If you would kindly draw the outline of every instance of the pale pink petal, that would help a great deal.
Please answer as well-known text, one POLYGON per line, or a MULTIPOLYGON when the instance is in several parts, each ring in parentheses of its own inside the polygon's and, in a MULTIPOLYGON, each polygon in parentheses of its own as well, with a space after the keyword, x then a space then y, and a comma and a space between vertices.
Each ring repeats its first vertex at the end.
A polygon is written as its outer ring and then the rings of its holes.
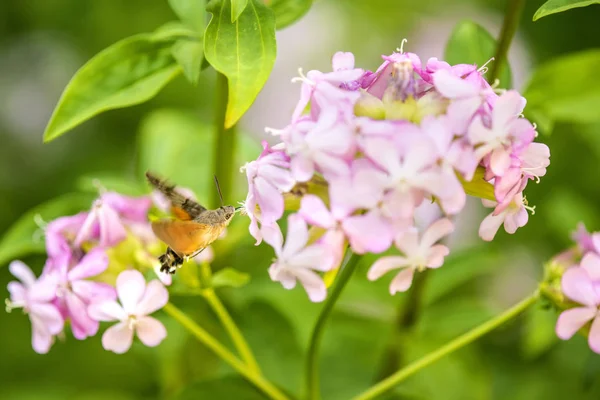
POLYGON ((510 152, 502 146, 492 151, 490 158, 490 167, 493 173, 497 176, 503 176, 510 166, 511 162, 510 152))
POLYGON ((148 222, 147 215, 152 204, 152 200, 149 196, 135 197, 126 196, 115 192, 106 192, 101 195, 101 200, 113 209, 118 212, 119 215, 128 220, 138 222, 148 222))
POLYGON ((28 294, 30 301, 43 302, 48 302, 56 298, 57 294, 57 289, 59 281, 58 274, 54 273, 49 273, 42 275, 29 289, 28 294))
POLYGON ((87 312, 88 305, 83 302, 84 301, 70 291, 66 292, 65 299, 67 307, 72 324, 77 324, 86 334, 86 336, 93 336, 97 331, 99 326, 97 321, 90 317, 87 312))
POLYGON ((255 192, 257 202, 260 208, 262 221, 267 222, 272 222, 278 220, 283 215, 284 207, 284 200, 282 194, 271 184, 261 177, 257 177, 254 181, 256 191, 255 192))
POLYGON ((307 268, 323 271, 327 271, 331 269, 333 260, 333 255, 323 244, 313 244, 297 252, 291 259, 287 260, 289 266, 307 268))
POLYGON ((286 192, 292 189, 295 184, 295 182, 292 177, 291 173, 287 168, 283 168, 272 164, 266 164, 260 166, 259 172, 260 176, 266 180, 282 192, 286 192))
POLYGON ((449 71, 444 69, 436 71, 433 75, 433 82, 436 88, 444 97, 453 98, 469 97, 477 95, 480 89, 468 82, 456 76, 449 71))
POLYGON ((282 253, 285 259, 291 257, 300 251, 306 244, 308 240, 308 231, 307 224, 301 216, 297 214, 293 214, 288 217, 288 229, 284 247, 282 253))
POLYGON ((485 217, 480 226, 479 231, 479 235, 483 240, 487 241, 491 241, 495 236, 498 230, 504 221, 505 215, 503 214, 498 215, 494 215, 492 213, 485 217))
POLYGON ((396 235, 394 242, 397 248, 403 253, 408 256, 418 253, 420 248, 419 243, 419 237, 418 230, 414 227, 412 227, 396 235))
POLYGON ((38 323, 34 323, 32 319, 32 349, 39 354, 46 354, 50 349, 52 345, 54 340, 52 335, 48 331, 44 325, 38 323))
POLYGON ((591 349, 596 353, 600 354, 600 319, 598 316, 598 311, 596 311, 596 318, 593 320, 588 337, 588 343, 591 349))
POLYGON ((93 319, 97 321, 125 321, 128 317, 128 315, 120 304, 115 301, 101 301, 103 302, 93 303, 88 307, 89 316, 93 319))
POLYGON ((78 264, 69 271, 67 276, 69 281, 75 281, 95 276, 103 272, 107 269, 109 261, 105 252, 101 248, 96 248, 87 253, 78 264))
POLYGON ((399 272, 394 278, 391 282, 389 287, 390 293, 393 295, 398 292, 404 292, 408 290, 411 286, 414 274, 414 270, 411 268, 405 268, 399 272))
POLYGON ((260 231, 262 237, 266 243, 273 247, 278 254, 282 252, 283 239, 283 235, 279 226, 277 223, 274 222, 269 224, 262 224, 260 231))
POLYGON ((473 120, 468 129, 468 138, 471 143, 475 145, 488 142, 493 135, 489 129, 485 127, 480 116, 476 116, 473 120))
POLYGON ((28 266, 21 261, 16 260, 9 263, 9 269, 10 273, 21 281, 24 285, 26 287, 32 286, 36 282, 36 277, 28 266))
POLYGON ((146 283, 142 274, 136 270, 126 270, 121 272, 117 278, 116 287, 118 296, 124 309, 127 314, 134 314, 138 303, 143 295, 146 287, 146 283))
POLYGON ((475 96, 473 97, 469 97, 453 100, 447 109, 448 123, 451 129, 452 133, 461 136, 467 132, 470 124, 478 109, 481 107, 482 101, 480 97, 475 96))
POLYGON ((314 161, 317 166, 319 171, 321 171, 326 178, 344 176, 349 174, 349 169, 348 162, 338 156, 322 152, 318 152, 320 153, 315 153, 313 157, 314 161))
POLYGON ((448 235, 454 231, 454 226, 452 222, 447 218, 443 218, 438 220, 431 224, 423 234, 421 240, 421 246, 425 248, 431 247, 435 243, 444 237, 448 235))
POLYGON ((294 111, 292 115, 292 122, 297 121, 303 114, 306 107, 310 101, 311 96, 314 89, 313 86, 306 83, 302 83, 301 87, 300 98, 294 111))
POLYGON ((136 322, 135 329, 138 337, 143 344, 149 347, 154 347, 161 343, 165 339, 167 335, 167 331, 163 324, 159 321, 152 317, 141 317, 136 322))
POLYGON ((290 168, 294 179, 299 182, 305 182, 310 180, 314 174, 314 168, 315 168, 313 160, 301 153, 299 153, 292 156, 290 164, 290 168))
POLYGON ((134 331, 130 327, 130 321, 123 321, 108 328, 102 336, 102 344, 105 349, 118 354, 123 354, 131 347, 134 331))
POLYGON ((353 69, 355 64, 355 59, 353 53, 347 52, 337 51, 332 58, 332 66, 334 71, 342 70, 346 70, 353 69))
POLYGON ((290 270, 286 268, 280 263, 276 262, 271 265, 268 271, 270 278, 274 281, 280 282, 284 288, 289 290, 294 288, 296 285, 296 277, 290 270))
POLYGON ((13 303, 24 304, 27 300, 27 291, 25 287, 20 283, 13 281, 8 283, 7 288, 10 294, 10 298, 13 303))
POLYGON ((568 340, 589 321, 596 315, 597 311, 595 308, 591 307, 584 308, 580 307, 563 311, 558 318, 556 326, 556 333, 558 337, 564 340, 568 340))
POLYGON ((506 233, 513 234, 518 228, 523 226, 527 223, 528 219, 528 215, 527 211, 524 207, 520 207, 516 213, 507 214, 504 222, 504 226, 506 233))
POLYGON ((136 316, 148 315, 165 306, 168 301, 169 295, 167 289, 163 286, 161 282, 157 280, 153 280, 147 284, 146 289, 142 297, 138 303, 135 314, 136 316))
POLYGON ((31 305, 29 312, 33 316, 41 323, 44 325, 49 334, 53 335, 57 334, 63 330, 64 322, 63 318, 57 307, 52 304, 34 303, 36 304, 31 305))
POLYGON ((101 205, 97 207, 94 211, 97 215, 98 223, 100 230, 100 246, 105 247, 113 246, 126 238, 127 234, 118 214, 112 207, 107 204, 102 203, 101 205))
POLYGON ((393 233, 391 225, 376 211, 372 211, 364 215, 351 216, 343 221, 342 226, 349 239, 352 249, 359 254, 367 252, 380 253, 386 250, 390 247, 393 240, 393 233))
POLYGON ((325 228, 333 228, 336 222, 330 212, 322 201, 317 195, 308 194, 302 197, 299 213, 308 223, 325 228))
POLYGON ((74 293, 83 299, 89 302, 96 302, 100 300, 115 300, 117 297, 115 288, 108 284, 92 281, 84 280, 80 280, 71 283, 72 292, 74 293))
POLYGON ((367 274, 367 278, 372 281, 378 279, 384 275, 388 272, 392 270, 402 268, 408 266, 408 261, 405 257, 397 256, 388 256, 379 258, 370 268, 367 274))
POLYGON ((427 257, 426 266, 430 268, 438 268, 442 266, 444 261, 444 257, 449 254, 449 249, 447 246, 439 244, 440 245, 435 245, 431 247, 428 253, 427 257))
POLYGON ((492 119, 494 127, 501 129, 505 129, 511 121, 520 115, 525 105, 524 100, 519 94, 519 93, 513 90, 509 90, 503 94, 497 99, 492 112, 492 119))
POLYGON ((313 302, 319 302, 323 301, 326 297, 326 286, 320 276, 314 272, 308 269, 301 268, 293 271, 297 278, 303 286, 309 298, 313 302))
POLYGON ((600 281, 600 256, 591 252, 587 252, 589 253, 585 254, 580 263, 580 267, 584 269, 588 274, 592 281, 600 281))
POLYGON ((566 270, 561 279, 561 285, 563 293, 570 299, 581 304, 592 307, 600 305, 600 297, 594 288, 593 283, 588 274, 583 268, 573 267, 566 270))

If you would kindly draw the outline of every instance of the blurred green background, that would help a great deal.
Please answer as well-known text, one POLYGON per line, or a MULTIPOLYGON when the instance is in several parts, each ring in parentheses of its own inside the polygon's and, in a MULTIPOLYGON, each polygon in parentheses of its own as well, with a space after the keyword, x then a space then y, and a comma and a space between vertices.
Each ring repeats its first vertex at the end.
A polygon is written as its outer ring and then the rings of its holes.
MULTIPOLYGON (((175 17, 165 0, 95 1, 63 0, 3 0, 0 4, 0 232, 4 232, 32 207, 66 193, 76 193, 70 214, 89 205, 94 193, 93 178, 134 195, 146 191, 141 174, 150 165, 198 192, 199 199, 208 202, 212 170, 212 132, 214 71, 204 71, 197 87, 190 86, 181 75, 154 99, 141 105, 102 114, 50 144, 42 144, 42 133, 58 97, 73 73, 89 58, 117 40, 133 34, 151 31, 175 17)), ((453 250, 444 267, 431 276, 425 290, 425 308, 413 327, 402 334, 394 333, 399 309, 408 295, 388 296, 386 280, 370 284, 364 276, 372 258, 365 257, 358 273, 341 298, 325 336, 321 357, 323 399, 346 399, 369 386, 375 380, 392 351, 404 362, 412 360, 481 322, 530 293, 542 275, 542 262, 571 244, 569 234, 582 219, 589 229, 600 229, 600 186, 596 184, 600 153, 600 125, 557 125, 551 134, 538 137, 551 148, 551 166, 540 184, 530 183, 526 193, 530 203, 537 207, 527 226, 510 236, 501 231, 491 245, 477 239, 477 228, 485 212, 476 200, 460 220, 460 233, 452 241, 453 250)), ((25 315, 0 313, 0 399, 161 399, 262 398, 173 322, 161 315, 169 331, 168 339, 155 350, 136 345, 124 356, 103 351, 98 337, 79 342, 69 335, 46 355, 34 354, 30 344, 30 323, 25 315)), ((280 128, 286 125, 300 88, 288 82, 298 68, 328 70, 331 55, 338 50, 353 51, 360 66, 373 69, 407 37, 405 48, 426 58, 441 55, 454 24, 467 18, 478 23, 497 36, 507 1, 375 0, 321 1, 298 23, 278 33, 278 57, 272 77, 249 113, 242 119, 238 153, 239 166, 257 156, 264 126, 280 128)), ((414 376, 388 397, 397 399, 600 399, 600 356, 591 352, 582 336, 563 343, 554 337, 555 313, 539 308, 414 376)), ((252 274, 251 283, 245 288, 221 290, 222 297, 242 326, 267 376, 287 390, 298 394, 302 379, 303 355, 320 306, 309 302, 301 288, 289 292, 269 280, 266 271, 273 255, 267 246, 254 247, 244 218, 238 218, 229 237, 216 245, 215 269, 229 265, 252 274)), ((556 56, 600 46, 600 6, 577 9, 531 22, 533 14, 543 1, 527 1, 521 23, 509 55, 516 89, 523 88, 533 67, 556 56)), ((217 322, 201 298, 173 298, 211 332, 228 342, 217 322)), ((246 185, 241 174, 237 191, 228 197, 243 201, 246 185)), ((44 262, 43 256, 24 259, 39 273, 44 262)), ((0 287, 12 279, 7 268, 0 268, 0 287)))

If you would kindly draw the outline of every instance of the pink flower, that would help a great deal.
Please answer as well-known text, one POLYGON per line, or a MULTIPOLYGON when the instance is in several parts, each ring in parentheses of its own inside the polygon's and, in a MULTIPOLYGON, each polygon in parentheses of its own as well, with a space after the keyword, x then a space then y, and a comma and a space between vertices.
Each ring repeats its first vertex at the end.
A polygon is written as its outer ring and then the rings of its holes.
POLYGON ((576 231, 572 236, 573 240, 576 241, 578 245, 581 249, 584 254, 588 252, 594 252, 600 254, 600 233, 589 233, 585 227, 584 223, 579 223, 576 231))
POLYGON ((75 239, 88 216, 88 212, 83 212, 76 215, 57 218, 49 223, 48 224, 45 229, 45 241, 47 254, 51 258, 58 258, 65 257, 69 259, 73 256, 73 248, 75 239))
POLYGON ((129 223, 144 223, 148 222, 148 213, 152 204, 152 200, 150 196, 133 197, 127 196, 114 192, 107 192, 100 195, 100 200, 117 212, 122 219, 129 223))
POLYGON ((143 275, 138 270, 125 270, 118 275, 116 287, 120 303, 110 300, 92 304, 88 310, 89 314, 98 321, 120 321, 106 330, 102 337, 102 344, 105 349, 120 354, 125 353, 131 346, 135 332, 145 346, 154 347, 161 343, 167 334, 166 330, 163 324, 154 318, 147 316, 163 307, 168 301, 168 292, 158 280, 153 280, 146 285, 143 275))
MULTIPOLYGON (((533 207, 528 207, 526 201, 521 192, 518 192, 511 200, 507 200, 497 205, 492 213, 487 216, 482 222, 479 229, 479 236, 486 241, 491 241, 502 224, 504 224, 504 228, 507 233, 511 234, 515 233, 518 228, 524 226, 528 220, 528 216, 527 209, 533 211, 533 207)), ((484 204, 492 207, 497 203, 484 200, 484 204)))
POLYGON ((9 311, 15 308, 22 308, 29 316, 32 326, 32 347, 37 353, 44 354, 48 352, 54 341, 54 336, 60 333, 63 329, 64 321, 59 311, 52 302, 56 296, 57 283, 52 276, 43 276, 36 280, 36 278, 32 271, 26 265, 20 261, 13 261, 9 266, 10 272, 21 281, 21 283, 13 281, 8 283, 8 289, 10 293, 10 300, 7 300, 7 310, 9 311))
POLYGON ((285 245, 280 242, 275 244, 274 247, 277 259, 269 268, 269 274, 272 280, 280 282, 285 289, 293 289, 298 279, 303 286, 311 301, 316 302, 324 301, 326 294, 326 287, 322 279, 315 271, 326 271, 332 268, 332 256, 325 245, 317 243, 307 246, 308 238, 308 229, 306 223, 298 214, 288 216, 288 230, 285 245))
POLYGON ((444 258, 449 253, 449 249, 445 245, 435 244, 439 240, 453 231, 453 225, 451 221, 447 219, 440 219, 432 224, 422 235, 420 239, 417 228, 412 228, 398 235, 395 240, 395 245, 403 254, 403 256, 392 256, 382 257, 373 264, 368 272, 367 276, 369 280, 374 280, 378 279, 389 271, 397 269, 402 269, 392 281, 390 285, 390 293, 403 292, 410 288, 415 271, 419 271, 428 268, 438 268, 443 264, 444 258))
MULTIPOLYGON (((249 193, 252 194, 252 200, 256 202, 260 208, 260 214, 261 222, 267 223, 276 221, 283 215, 284 205, 284 201, 282 193, 290 190, 295 186, 295 181, 291 176, 289 158, 284 152, 271 150, 267 143, 263 142, 264 150, 260 157, 255 161, 248 163, 244 166, 248 179, 249 193)), ((254 209, 247 208, 249 213, 255 213, 254 209)))
POLYGON ((126 230, 116 210, 107 203, 99 199, 93 203, 92 208, 78 234, 75 240, 75 245, 78 246, 85 242, 98 240, 101 247, 110 247, 117 244, 126 238, 127 234, 126 230))
POLYGON ((570 268, 563 274, 562 281, 562 291, 568 298, 582 305, 582 307, 575 307, 562 312, 559 317, 556 326, 556 333, 558 337, 564 340, 568 340, 588 322, 592 321, 588 339, 589 346, 595 353, 600 353, 600 318, 598 318, 600 312, 598 308, 600 305, 600 286, 597 281, 594 281, 588 270, 582 266, 570 268))
POLYGON ((57 297, 57 303, 65 316, 70 318, 72 331, 75 338, 82 340, 97 333, 99 325, 97 320, 93 319, 87 312, 89 304, 99 301, 112 300, 117 297, 114 288, 108 284, 86 280, 105 271, 108 266, 108 257, 101 248, 95 248, 85 255, 79 263, 71 267, 67 262, 55 267, 51 274, 55 274, 58 280, 57 297))
POLYGON ((516 92, 511 90, 505 93, 497 99, 491 118, 491 128, 487 128, 484 124, 481 116, 477 116, 469 127, 468 136, 470 141, 477 146, 475 154, 478 159, 488 156, 490 169, 497 176, 502 176, 509 168, 511 164, 511 154, 522 150, 531 143, 535 135, 535 131, 531 123, 527 120, 519 117, 525 107, 525 99, 516 92))

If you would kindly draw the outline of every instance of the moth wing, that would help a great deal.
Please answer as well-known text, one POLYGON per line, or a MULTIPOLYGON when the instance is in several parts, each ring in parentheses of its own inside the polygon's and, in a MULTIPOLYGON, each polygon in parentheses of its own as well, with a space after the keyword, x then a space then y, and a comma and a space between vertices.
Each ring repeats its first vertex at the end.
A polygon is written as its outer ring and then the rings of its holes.
POLYGON ((210 243, 212 227, 208 225, 192 221, 172 220, 166 219, 152 222, 152 229, 155 235, 177 253, 182 256, 187 256, 206 246, 210 243))
POLYGON ((176 190, 175 185, 171 185, 166 181, 160 179, 151 172, 147 172, 146 176, 150 184, 166 196, 170 201, 172 205, 171 210, 176 217, 184 221, 188 221, 194 219, 204 212, 207 209, 190 198, 184 196, 176 190))

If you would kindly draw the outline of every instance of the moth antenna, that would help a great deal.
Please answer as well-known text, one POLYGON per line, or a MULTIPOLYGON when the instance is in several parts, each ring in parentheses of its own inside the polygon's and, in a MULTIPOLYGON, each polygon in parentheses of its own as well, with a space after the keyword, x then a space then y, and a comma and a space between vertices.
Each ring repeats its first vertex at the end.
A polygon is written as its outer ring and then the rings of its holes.
POLYGON ((214 178, 218 193, 220 198, 221 206, 223 206, 223 198, 220 186, 216 175, 214 175, 214 178))

